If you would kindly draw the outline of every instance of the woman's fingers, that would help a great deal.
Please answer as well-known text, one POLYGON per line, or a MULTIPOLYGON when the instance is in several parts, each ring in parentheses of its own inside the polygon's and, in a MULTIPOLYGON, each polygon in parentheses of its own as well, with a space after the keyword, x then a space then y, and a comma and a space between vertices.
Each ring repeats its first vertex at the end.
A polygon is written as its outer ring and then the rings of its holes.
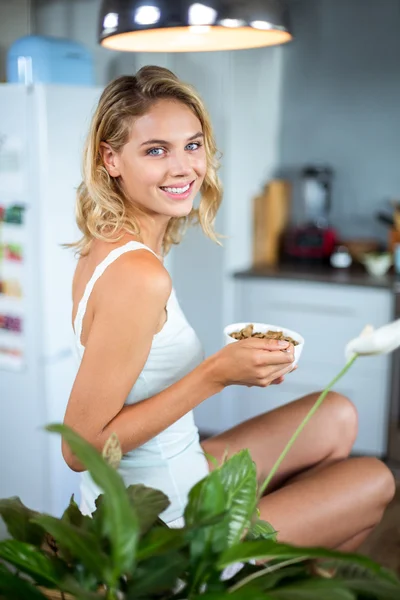
POLYGON ((258 365, 263 366, 284 365, 289 363, 293 363, 294 359, 294 349, 292 345, 291 347, 284 351, 271 351, 267 352, 263 351, 258 352, 257 357, 258 365))
MULTIPOLYGON (((271 385, 278 385, 284 382, 284 375, 280 375, 282 376, 279 376, 271 382, 271 385)), ((298 365, 295 365, 288 373, 288 374, 293 372, 298 369, 298 365)))

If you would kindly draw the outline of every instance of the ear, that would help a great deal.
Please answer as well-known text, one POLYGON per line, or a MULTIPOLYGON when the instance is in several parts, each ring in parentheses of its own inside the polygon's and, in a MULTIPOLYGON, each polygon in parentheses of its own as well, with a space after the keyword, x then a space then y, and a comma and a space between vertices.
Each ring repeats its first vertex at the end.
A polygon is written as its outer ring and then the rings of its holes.
POLYGON ((111 147, 108 143, 104 142, 100 142, 100 152, 105 167, 111 177, 118 177, 121 175, 119 167, 119 158, 117 154, 111 147))

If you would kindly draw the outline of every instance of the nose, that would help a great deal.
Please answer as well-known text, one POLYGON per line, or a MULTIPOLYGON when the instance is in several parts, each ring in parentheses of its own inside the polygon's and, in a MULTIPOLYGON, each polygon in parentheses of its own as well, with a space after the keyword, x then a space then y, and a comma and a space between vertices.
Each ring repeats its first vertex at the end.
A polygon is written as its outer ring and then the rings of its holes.
POLYGON ((171 176, 176 177, 186 177, 191 174, 193 170, 191 164, 190 156, 187 152, 183 151, 179 152, 177 151, 170 154, 169 165, 169 171, 171 176))

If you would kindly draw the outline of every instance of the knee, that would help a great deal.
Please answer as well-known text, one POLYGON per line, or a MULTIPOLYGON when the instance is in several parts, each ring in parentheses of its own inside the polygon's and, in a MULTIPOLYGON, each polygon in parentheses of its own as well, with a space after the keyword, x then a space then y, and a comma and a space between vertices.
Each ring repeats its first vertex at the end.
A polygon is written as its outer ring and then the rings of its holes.
POLYGON ((363 457, 365 458, 354 459, 362 463, 359 467, 364 471, 369 483, 368 486, 369 494, 375 505, 378 511, 378 520, 380 520, 384 511, 393 499, 396 492, 396 482, 392 473, 384 463, 377 458, 371 457, 363 457))
POLYGON ((395 479, 391 471, 383 462, 378 459, 373 457, 372 457, 362 459, 367 462, 368 471, 371 483, 375 490, 377 497, 377 502, 383 512, 389 503, 393 500, 396 490, 396 484, 395 479))
POLYGON ((328 418, 330 428, 335 437, 335 443, 336 451, 343 457, 347 457, 351 450, 357 436, 358 430, 358 417, 357 410, 353 403, 345 396, 336 392, 329 392, 325 400, 326 404, 326 408, 329 413, 328 418))

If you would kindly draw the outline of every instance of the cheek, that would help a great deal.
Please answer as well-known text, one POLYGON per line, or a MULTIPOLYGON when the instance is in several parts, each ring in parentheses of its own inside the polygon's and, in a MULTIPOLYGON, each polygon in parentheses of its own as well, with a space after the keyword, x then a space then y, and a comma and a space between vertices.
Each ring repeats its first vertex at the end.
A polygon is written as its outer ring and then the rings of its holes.
POLYGON ((198 175, 204 178, 206 174, 207 170, 207 163, 206 156, 201 155, 203 156, 194 157, 192 165, 194 170, 195 170, 198 175))
POLYGON ((162 180, 164 176, 164 171, 159 164, 155 161, 152 163, 145 161, 138 161, 133 166, 132 164, 129 172, 130 179, 133 185, 138 188, 151 186, 155 185, 159 185, 160 180, 162 180))

